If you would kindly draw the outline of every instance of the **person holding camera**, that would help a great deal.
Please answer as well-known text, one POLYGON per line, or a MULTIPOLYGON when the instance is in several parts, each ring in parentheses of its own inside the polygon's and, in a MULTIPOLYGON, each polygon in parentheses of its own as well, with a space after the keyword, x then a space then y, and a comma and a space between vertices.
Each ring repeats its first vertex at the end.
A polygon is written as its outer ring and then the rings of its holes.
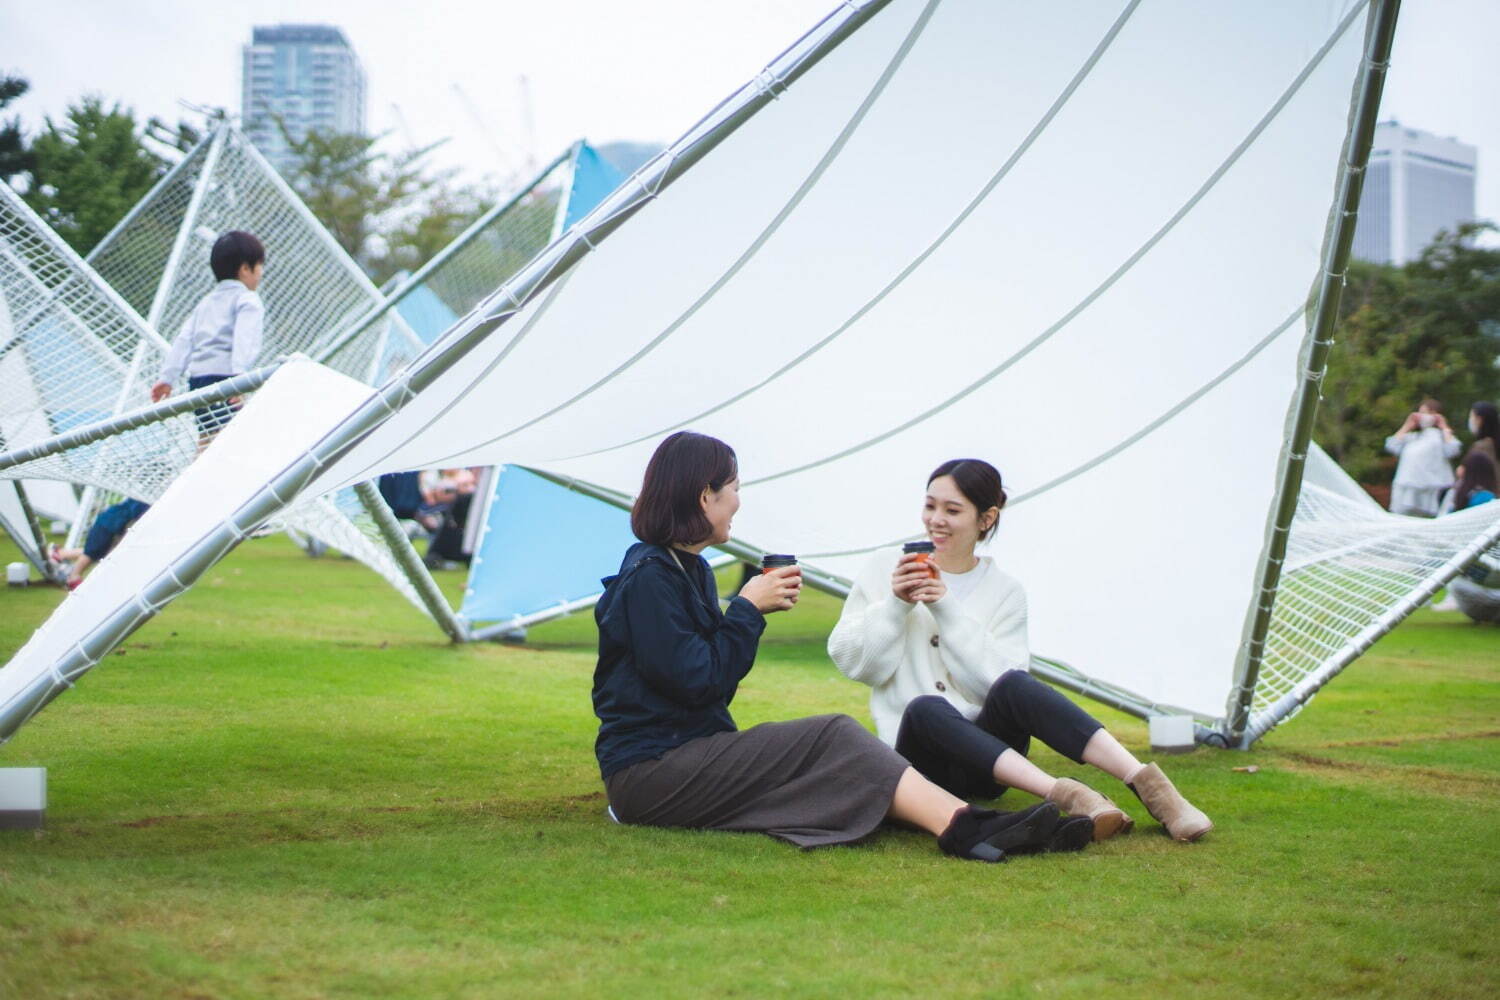
POLYGON ((1385 449, 1398 458, 1389 508, 1392 513, 1434 518, 1439 512, 1442 496, 1454 483, 1454 473, 1450 461, 1459 455, 1461 445, 1442 413, 1441 402, 1428 397, 1406 419, 1396 433, 1386 439, 1385 449))

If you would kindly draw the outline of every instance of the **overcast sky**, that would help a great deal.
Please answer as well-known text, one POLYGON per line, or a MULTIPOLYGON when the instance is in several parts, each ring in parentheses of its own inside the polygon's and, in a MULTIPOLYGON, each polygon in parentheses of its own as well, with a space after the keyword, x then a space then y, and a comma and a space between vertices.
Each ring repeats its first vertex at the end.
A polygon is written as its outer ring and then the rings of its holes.
MULTIPOLYGON (((239 110, 241 50, 255 24, 323 22, 343 27, 367 73, 370 129, 391 132, 394 146, 450 138, 434 161, 463 167, 471 176, 520 177, 530 160, 544 162, 574 139, 671 141, 836 5, 835 0, 559 0, 519 3, 509 0, 431 0, 419 5, 347 0, 265 0, 232 4, 182 0, 50 0, 46 3, 0 3, 0 68, 31 80, 33 90, 11 107, 32 131, 85 93, 99 93, 133 108, 139 117, 190 118, 181 101, 239 110)), ((1483 217, 1500 220, 1500 62, 1493 53, 1500 36, 1500 0, 1405 0, 1382 115, 1479 147, 1478 212, 1483 217)))

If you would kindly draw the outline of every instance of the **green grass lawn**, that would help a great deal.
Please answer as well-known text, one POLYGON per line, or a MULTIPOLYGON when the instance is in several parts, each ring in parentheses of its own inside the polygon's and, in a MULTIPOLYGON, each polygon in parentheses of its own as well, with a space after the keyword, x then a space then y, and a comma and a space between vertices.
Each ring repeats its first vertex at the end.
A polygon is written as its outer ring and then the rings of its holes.
MULTIPOLYGON (((623 828, 609 823, 592 751, 593 620, 586 614, 535 629, 527 646, 455 646, 371 572, 345 559, 308 560, 281 537, 248 542, 0 749, 0 765, 50 769, 46 832, 0 832, 0 997, 456 997, 531 996, 1308 997, 1327 996, 1490 997, 1500 976, 1500 631, 1420 611, 1250 754, 1204 750, 1164 761, 1167 770, 1218 825, 1202 844, 1174 844, 1118 786, 1094 782, 1138 817, 1136 832, 1076 855, 1033 856, 995 867, 949 860, 917 833, 884 832, 866 846, 804 853, 762 836, 623 828)), ((864 689, 841 678, 823 653, 838 603, 811 594, 794 613, 775 617, 734 709, 740 726, 832 710, 868 721, 864 689)), ((0 591, 0 663, 10 657, 61 598, 56 589, 0 591)), ((1099 713, 1129 746, 1145 753, 1145 725, 1107 710, 1099 713)), ((1076 776, 1083 770, 1042 749, 1043 767, 1076 776)))

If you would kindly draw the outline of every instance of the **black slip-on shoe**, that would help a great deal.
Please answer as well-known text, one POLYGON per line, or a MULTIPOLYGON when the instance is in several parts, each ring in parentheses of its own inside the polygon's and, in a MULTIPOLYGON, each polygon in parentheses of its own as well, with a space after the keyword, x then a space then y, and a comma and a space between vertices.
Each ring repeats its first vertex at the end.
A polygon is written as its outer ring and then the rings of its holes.
POLYGON ((1003 861, 1007 851, 1020 851, 1044 848, 1051 838, 1059 822, 1059 811, 1054 804, 1045 802, 1029 809, 1016 812, 999 812, 970 806, 956 813, 948 828, 939 838, 939 848, 951 856, 994 863, 1003 861))
POLYGON ((1095 824, 1090 816, 1071 816, 1060 821, 1049 840, 1046 850, 1050 852, 1081 851, 1095 840, 1095 824))

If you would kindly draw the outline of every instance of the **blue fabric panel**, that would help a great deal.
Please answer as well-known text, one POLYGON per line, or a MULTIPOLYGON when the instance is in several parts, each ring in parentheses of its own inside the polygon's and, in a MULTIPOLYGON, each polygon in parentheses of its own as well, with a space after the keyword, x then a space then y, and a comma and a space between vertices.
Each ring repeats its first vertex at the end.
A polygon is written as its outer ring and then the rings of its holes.
POLYGON ((431 290, 424 284, 415 288, 398 303, 396 307, 398 313, 424 343, 431 344, 460 318, 431 290))
POLYGON ((505 465, 496 477, 488 518, 474 556, 461 614, 470 621, 500 621, 601 593, 601 579, 616 572, 625 550, 637 541, 630 529, 628 512, 554 484, 526 470, 505 465))
MULTIPOLYGON (((489 515, 470 566, 470 574, 460 614, 470 622, 498 622, 600 594, 604 577, 615 574, 627 549, 638 541, 630 530, 628 511, 566 489, 517 466, 504 466, 495 478, 489 515)), ((703 554, 711 560, 722 553, 711 549, 703 554)))
POLYGON ((565 231, 595 207, 624 180, 625 176, 591 146, 586 143, 581 146, 575 162, 570 197, 563 227, 565 231))

